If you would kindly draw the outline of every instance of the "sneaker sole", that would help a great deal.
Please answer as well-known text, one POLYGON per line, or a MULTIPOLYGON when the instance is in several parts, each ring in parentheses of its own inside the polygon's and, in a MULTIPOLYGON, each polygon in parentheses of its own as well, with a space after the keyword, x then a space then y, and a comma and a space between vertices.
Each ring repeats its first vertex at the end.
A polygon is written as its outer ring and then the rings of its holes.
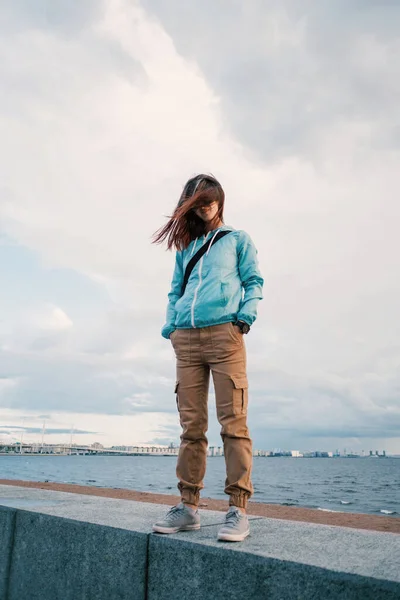
POLYGON ((237 534, 219 533, 218 536, 218 540, 223 541, 239 542, 244 540, 250 533, 250 530, 249 530, 242 534, 237 534))
POLYGON ((169 534, 176 533, 180 531, 188 531, 199 530, 200 528, 200 524, 192 524, 194 525, 189 525, 181 527, 170 528, 154 525, 153 526, 153 531, 158 533, 169 534))

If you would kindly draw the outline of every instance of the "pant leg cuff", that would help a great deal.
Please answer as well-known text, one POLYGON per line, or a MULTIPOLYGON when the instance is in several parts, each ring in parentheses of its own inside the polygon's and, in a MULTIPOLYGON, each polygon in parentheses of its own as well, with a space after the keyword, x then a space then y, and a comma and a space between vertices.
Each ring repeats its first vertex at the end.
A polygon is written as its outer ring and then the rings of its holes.
POLYGON ((234 496, 230 496, 229 501, 229 506, 235 506, 239 508, 243 508, 246 509, 248 505, 248 496, 244 495, 236 495, 234 496))
POLYGON ((184 504, 188 504, 193 505, 197 507, 199 503, 200 499, 200 495, 192 493, 186 490, 181 493, 181 500, 184 504))

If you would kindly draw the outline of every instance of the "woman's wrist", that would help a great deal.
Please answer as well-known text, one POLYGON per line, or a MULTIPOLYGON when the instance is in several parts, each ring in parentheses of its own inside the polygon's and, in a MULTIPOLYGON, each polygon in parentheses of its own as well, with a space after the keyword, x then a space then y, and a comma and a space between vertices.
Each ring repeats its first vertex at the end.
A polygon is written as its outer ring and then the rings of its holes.
POLYGON ((247 334, 250 330, 250 326, 245 322, 241 320, 237 320, 235 324, 237 326, 238 326, 241 331, 242 334, 247 334))

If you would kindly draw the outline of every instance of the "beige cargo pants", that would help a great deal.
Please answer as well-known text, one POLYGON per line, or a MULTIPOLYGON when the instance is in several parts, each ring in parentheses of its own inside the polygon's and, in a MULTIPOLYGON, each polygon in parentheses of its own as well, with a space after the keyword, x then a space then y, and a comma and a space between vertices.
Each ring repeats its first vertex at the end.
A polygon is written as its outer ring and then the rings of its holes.
POLYGON ((247 425, 248 385, 246 370, 246 352, 244 336, 233 322, 201 328, 178 329, 173 332, 170 338, 177 358, 176 366, 177 376, 175 392, 182 430, 176 472, 179 480, 178 487, 183 502, 197 506, 205 474, 208 441, 206 435, 208 427, 208 394, 211 369, 215 389, 217 417, 220 424, 226 465, 225 493, 229 495, 229 504, 246 509, 248 498, 254 493, 251 481, 252 459, 252 443, 247 425))

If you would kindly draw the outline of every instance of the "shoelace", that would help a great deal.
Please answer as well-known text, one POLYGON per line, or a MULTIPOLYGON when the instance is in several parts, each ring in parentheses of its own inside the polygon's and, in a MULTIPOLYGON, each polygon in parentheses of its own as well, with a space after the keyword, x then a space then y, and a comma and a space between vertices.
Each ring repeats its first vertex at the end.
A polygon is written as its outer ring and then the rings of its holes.
POLYGON ((181 506, 177 505, 171 508, 170 508, 167 514, 167 517, 173 520, 177 518, 177 513, 181 513, 183 510, 183 508, 181 506))
POLYGON ((227 513, 225 520, 225 524, 228 525, 236 525, 240 520, 241 516, 239 511, 231 511, 227 513))

